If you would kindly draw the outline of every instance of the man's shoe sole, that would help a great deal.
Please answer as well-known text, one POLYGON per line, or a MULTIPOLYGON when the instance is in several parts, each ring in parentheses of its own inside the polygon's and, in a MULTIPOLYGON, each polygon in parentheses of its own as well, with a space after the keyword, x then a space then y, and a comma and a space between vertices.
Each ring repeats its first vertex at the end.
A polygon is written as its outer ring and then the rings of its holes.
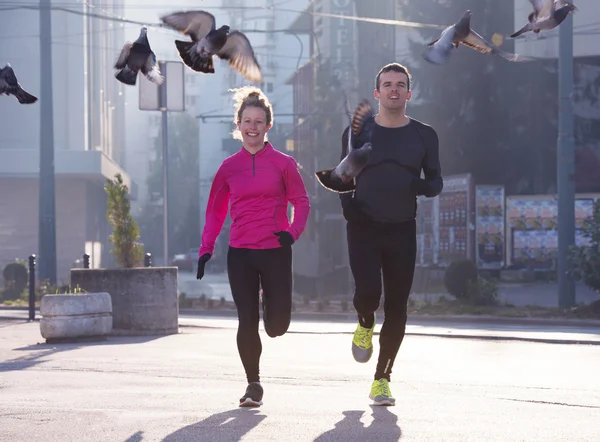
POLYGON ((239 407, 244 407, 248 408, 253 407, 258 407, 264 404, 263 403, 262 401, 255 401, 250 398, 246 398, 244 402, 240 402, 239 407))
POLYGON ((356 361, 360 363, 365 363, 369 361, 372 356, 373 352, 373 347, 367 350, 362 349, 358 347, 353 343, 352 344, 352 354, 355 360, 356 361))
POLYGON ((395 399, 391 398, 377 400, 369 394, 369 398, 373 401, 373 405, 380 406, 395 406, 395 399))

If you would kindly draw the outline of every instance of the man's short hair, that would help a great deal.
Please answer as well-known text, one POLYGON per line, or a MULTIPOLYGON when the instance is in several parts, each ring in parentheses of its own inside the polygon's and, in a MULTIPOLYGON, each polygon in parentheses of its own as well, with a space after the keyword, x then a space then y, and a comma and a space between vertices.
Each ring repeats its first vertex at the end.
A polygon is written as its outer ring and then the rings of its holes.
POLYGON ((404 73, 407 77, 407 90, 411 90, 410 89, 411 76, 407 68, 403 65, 399 63, 389 63, 381 68, 376 76, 375 81, 375 89, 379 91, 380 87, 380 77, 383 73, 392 71, 395 72, 404 73))

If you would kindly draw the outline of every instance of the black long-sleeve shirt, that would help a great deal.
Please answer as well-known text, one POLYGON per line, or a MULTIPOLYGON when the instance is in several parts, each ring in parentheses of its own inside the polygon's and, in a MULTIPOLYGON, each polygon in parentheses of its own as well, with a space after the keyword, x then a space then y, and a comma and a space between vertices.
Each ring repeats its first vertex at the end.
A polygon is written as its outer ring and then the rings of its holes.
MULTIPOLYGON (((355 202, 369 219, 382 223, 397 223, 415 219, 417 191, 412 189, 421 188, 422 194, 428 197, 435 197, 441 193, 443 186, 439 156, 439 142, 437 134, 432 127, 410 117, 408 125, 395 128, 382 127, 373 121, 371 142, 372 150, 367 165, 356 178, 356 188, 354 192, 340 195, 343 205, 348 203, 350 198, 355 198, 355 202), (413 181, 421 179, 421 170, 424 175, 423 185, 415 186, 413 181)), ((342 135, 342 158, 346 156, 347 147, 348 127, 342 135)))

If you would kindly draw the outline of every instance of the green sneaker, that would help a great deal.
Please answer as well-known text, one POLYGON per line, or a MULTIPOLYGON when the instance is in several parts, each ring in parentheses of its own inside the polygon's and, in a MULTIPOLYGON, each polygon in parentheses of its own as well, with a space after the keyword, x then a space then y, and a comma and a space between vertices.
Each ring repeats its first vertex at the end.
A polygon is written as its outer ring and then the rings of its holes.
POLYGON ((369 398, 374 401, 374 405, 383 406, 391 406, 395 405, 395 398, 392 397, 392 394, 390 389, 388 380, 384 378, 373 381, 370 393, 369 398))
POLYGON ((366 363, 371 358, 373 351, 372 339, 376 321, 374 317, 373 326, 369 329, 361 326, 359 322, 354 333, 352 344, 352 353, 355 360, 361 363, 366 363))

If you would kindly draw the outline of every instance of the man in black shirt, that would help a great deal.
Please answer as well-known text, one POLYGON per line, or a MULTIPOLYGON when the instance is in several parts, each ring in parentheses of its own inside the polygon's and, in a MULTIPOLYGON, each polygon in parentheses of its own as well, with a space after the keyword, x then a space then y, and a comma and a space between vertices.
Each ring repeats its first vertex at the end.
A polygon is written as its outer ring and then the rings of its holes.
MULTIPOLYGON (((375 314, 381 299, 383 274, 384 306, 384 320, 380 334, 380 352, 370 396, 375 405, 395 405, 389 386, 392 366, 404 336, 407 318, 407 305, 413 279, 416 257, 416 224, 417 196, 436 197, 443 189, 437 134, 432 127, 406 116, 406 103, 411 99, 410 74, 405 67, 395 62, 383 67, 376 76, 374 95, 379 104, 379 112, 370 123, 372 149, 368 163, 356 179, 355 191, 341 195, 344 216, 347 221, 347 236, 350 264, 355 283, 354 305, 358 315, 358 325, 353 337, 352 352, 356 361, 364 363, 369 360, 373 351, 372 338, 375 325, 375 314)), ((347 127, 342 137, 342 159, 346 155, 348 131, 347 127)), ((359 136, 355 145, 360 146, 365 142, 359 136)))

